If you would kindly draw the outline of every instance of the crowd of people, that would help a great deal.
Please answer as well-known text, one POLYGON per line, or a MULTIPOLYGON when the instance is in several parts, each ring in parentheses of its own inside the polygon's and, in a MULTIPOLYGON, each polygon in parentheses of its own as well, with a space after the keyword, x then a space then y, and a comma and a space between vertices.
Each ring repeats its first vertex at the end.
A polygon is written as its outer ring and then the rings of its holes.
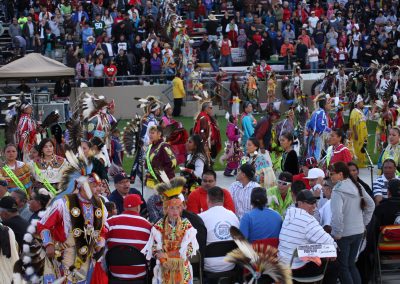
MULTIPOLYGON (((245 13, 244 2, 233 1, 234 16, 230 17, 226 1, 194 1, 154 3, 150 1, 73 3, 59 2, 16 3, 17 19, 10 31, 28 31, 33 47, 43 46, 36 50, 52 58, 55 45, 65 44, 67 61, 72 59, 78 81, 96 86, 113 85, 117 76, 134 75, 134 62, 140 61, 139 76, 154 72, 148 62, 152 59, 162 62, 154 75, 170 77, 173 86, 174 104, 164 104, 156 97, 138 98, 138 111, 121 133, 117 127, 118 106, 103 96, 82 91, 64 128, 59 123, 59 113, 53 112, 40 122, 34 120, 32 104, 22 95, 9 104, 2 164, 0 171, 0 210, 1 224, 0 283, 31 283, 110 283, 114 280, 136 280, 153 277, 153 283, 192 283, 202 272, 205 283, 214 283, 216 274, 234 271, 232 283, 257 279, 258 283, 291 283, 290 277, 309 277, 325 273, 324 283, 367 283, 374 280, 372 274, 379 235, 389 231, 386 237, 390 245, 394 244, 400 221, 400 185, 399 72, 398 61, 397 1, 345 1, 322 3, 273 2, 265 6, 257 4, 250 13, 245 13), (193 124, 186 130, 179 118, 187 88, 184 83, 196 62, 208 61, 213 68, 232 63, 231 49, 246 46, 248 62, 260 59, 260 64, 251 69, 244 87, 232 76, 230 110, 226 115, 227 127, 222 130, 213 110, 217 102, 198 83, 195 95, 200 107, 193 124), (310 64, 314 70, 327 61, 322 58, 315 65, 315 49, 326 49, 325 42, 335 55, 329 60, 342 65, 337 72, 328 72, 313 97, 314 107, 309 106, 303 86, 302 68, 310 64), (283 114, 275 98, 277 81, 266 60, 280 51, 288 68, 293 64, 292 78, 282 82, 283 95, 289 108, 283 114), (337 249, 337 257, 304 259, 295 256, 298 246, 311 244, 330 245, 337 249), (375 136, 375 151, 380 153, 377 165, 379 174, 371 184, 359 177, 359 168, 370 166, 368 142, 370 136, 375 136), (255 253, 264 264, 257 267, 277 266, 277 273, 255 270, 247 258, 240 258, 240 252, 218 254, 218 246, 228 245, 231 251, 233 241, 243 253, 255 253), (189 37, 190 21, 198 21, 205 24, 206 31, 197 53, 189 37), (225 167, 223 175, 232 182, 227 189, 220 187, 215 169, 219 163, 225 167), (261 107, 257 83, 260 79, 267 81, 266 107, 261 107), (360 58, 353 62, 353 52, 347 57, 340 51, 348 44, 360 46, 360 58), (369 133, 367 121, 371 119, 379 120, 374 134, 369 133), (349 77, 344 72, 344 65, 360 64, 349 77), (124 162, 127 155, 134 157, 129 175, 124 162), (224 12, 224 17, 219 21, 211 11, 224 12), (314 56, 313 61, 301 56, 301 52, 314 56), (196 255, 204 265, 193 265, 196 255), (38 30, 32 29, 35 21, 40 21, 38 30), (104 76, 104 60, 110 74, 104 76), (235 264, 245 265, 247 269, 239 270, 235 264), (278 49, 276 40, 284 37, 278 49), (345 109, 349 108, 349 118, 344 116, 345 109), (25 22, 25 10, 31 8, 25 22), (291 42, 297 39, 296 50, 291 42), (91 69, 88 60, 95 60, 91 69)), ((57 83, 57 96, 64 97, 71 89, 64 79, 57 83)), ((13 2, 7 2, 7 16, 14 18, 13 2)), ((217 76, 219 81, 226 80, 226 74, 220 70, 217 76)))
POLYGON ((167 78, 176 73, 189 75, 201 63, 208 63, 215 72, 222 66, 232 66, 234 62, 242 61, 241 65, 251 65, 262 60, 279 60, 290 70, 294 62, 299 62, 302 69, 309 69, 314 72, 319 69, 330 69, 340 66, 352 67, 355 63, 367 68, 374 58, 381 64, 399 63, 400 39, 400 28, 398 18, 398 1, 363 1, 359 0, 343 1, 269 1, 251 6, 240 0, 232 1, 178 1, 133 1, 123 2, 93 1, 89 3, 76 1, 43 1, 29 2, 20 0, 15 1, 5 1, 6 15, 10 22, 8 32, 17 53, 25 54, 26 50, 41 53, 47 57, 62 59, 66 65, 76 70, 76 80, 95 86, 113 85, 117 76, 123 81, 127 75, 139 75, 144 80, 154 82, 167 78))

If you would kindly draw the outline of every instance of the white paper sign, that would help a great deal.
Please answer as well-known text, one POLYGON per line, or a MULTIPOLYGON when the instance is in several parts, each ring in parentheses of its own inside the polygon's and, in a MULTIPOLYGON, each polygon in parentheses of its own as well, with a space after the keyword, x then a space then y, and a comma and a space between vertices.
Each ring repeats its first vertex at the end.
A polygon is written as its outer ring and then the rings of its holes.
POLYGON ((297 248, 298 252, 298 256, 299 258, 306 257, 313 257, 326 258, 337 257, 337 251, 334 245, 324 244, 308 244, 306 245, 302 245, 297 248))

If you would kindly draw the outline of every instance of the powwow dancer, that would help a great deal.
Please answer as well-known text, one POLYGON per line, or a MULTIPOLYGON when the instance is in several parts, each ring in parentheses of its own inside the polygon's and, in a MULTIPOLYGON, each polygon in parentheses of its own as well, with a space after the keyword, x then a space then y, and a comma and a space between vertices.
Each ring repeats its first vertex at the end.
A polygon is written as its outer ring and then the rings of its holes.
POLYGON ((188 219, 181 217, 183 206, 183 196, 181 193, 186 182, 185 178, 177 177, 169 180, 164 172, 161 173, 164 183, 158 184, 156 188, 163 201, 164 217, 155 223, 151 231, 150 239, 142 251, 148 260, 155 256, 156 260, 156 265, 154 269, 154 277, 152 283, 162 284, 184 284, 193 283, 193 274, 192 267, 188 258, 196 254, 199 247, 196 237, 197 231, 192 225, 188 219))

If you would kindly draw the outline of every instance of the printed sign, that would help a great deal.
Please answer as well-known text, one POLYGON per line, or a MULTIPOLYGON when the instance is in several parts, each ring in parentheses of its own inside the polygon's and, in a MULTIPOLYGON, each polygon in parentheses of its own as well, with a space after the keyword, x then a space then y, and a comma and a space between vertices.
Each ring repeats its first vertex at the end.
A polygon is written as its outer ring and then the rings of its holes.
POLYGON ((337 251, 334 245, 324 244, 308 244, 306 245, 302 245, 297 248, 298 252, 298 256, 299 258, 308 257, 313 257, 326 258, 337 257, 337 251))

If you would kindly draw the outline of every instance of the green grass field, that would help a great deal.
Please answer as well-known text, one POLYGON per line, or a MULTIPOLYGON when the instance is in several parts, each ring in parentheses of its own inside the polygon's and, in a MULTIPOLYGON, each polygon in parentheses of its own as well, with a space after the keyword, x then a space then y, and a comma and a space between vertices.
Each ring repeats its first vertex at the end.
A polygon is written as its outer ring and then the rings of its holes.
MULTIPOLYGON (((371 156, 373 162, 376 163, 378 159, 379 154, 374 154, 373 152, 375 140, 375 130, 377 123, 374 121, 367 121, 368 132, 370 135, 368 141, 368 150, 371 156)), ((227 124, 227 120, 223 117, 218 117, 218 122, 221 132, 222 144, 224 148, 225 142, 227 140, 225 132, 227 124)), ((194 119, 191 117, 181 117, 176 120, 181 122, 187 130, 191 129, 194 124, 194 119)), ((125 157, 123 164, 124 169, 129 173, 133 163, 133 158, 125 157)), ((215 162, 214 169, 218 171, 220 170, 224 170, 225 166, 219 162, 219 157, 223 154, 222 150, 215 162)), ((0 129, 0 145, 2 149, 5 143, 4 134, 4 129, 0 129)), ((121 130, 125 127, 129 120, 122 120, 118 125, 119 129, 121 130)), ((259 120, 259 115, 255 117, 259 120)))

